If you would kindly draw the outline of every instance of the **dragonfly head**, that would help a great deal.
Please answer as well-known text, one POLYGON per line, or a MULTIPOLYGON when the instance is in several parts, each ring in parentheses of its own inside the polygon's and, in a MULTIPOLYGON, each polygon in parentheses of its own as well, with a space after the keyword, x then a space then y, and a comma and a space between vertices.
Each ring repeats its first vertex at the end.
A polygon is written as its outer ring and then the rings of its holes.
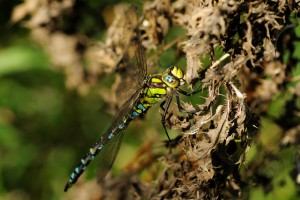
POLYGON ((185 76, 182 70, 178 68, 175 66, 170 66, 162 75, 162 80, 170 87, 175 88, 177 87, 185 84, 185 76))

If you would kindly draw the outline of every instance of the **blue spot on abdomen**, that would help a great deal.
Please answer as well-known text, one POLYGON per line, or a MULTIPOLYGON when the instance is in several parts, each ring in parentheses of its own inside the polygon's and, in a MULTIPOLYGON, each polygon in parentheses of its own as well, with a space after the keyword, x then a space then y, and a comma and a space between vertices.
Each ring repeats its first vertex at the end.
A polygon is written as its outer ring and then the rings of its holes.
POLYGON ((137 108, 143 111, 144 113, 146 110, 146 109, 142 104, 138 104, 137 108))
POLYGON ((114 135, 114 133, 110 133, 108 136, 108 139, 112 139, 114 135))
POLYGON ((119 127, 118 125, 119 129, 123 129, 125 126, 125 124, 124 123, 120 123, 122 124, 119 124, 119 127))
POLYGON ((130 118, 133 119, 140 114, 135 111, 134 110, 131 114, 130 118))

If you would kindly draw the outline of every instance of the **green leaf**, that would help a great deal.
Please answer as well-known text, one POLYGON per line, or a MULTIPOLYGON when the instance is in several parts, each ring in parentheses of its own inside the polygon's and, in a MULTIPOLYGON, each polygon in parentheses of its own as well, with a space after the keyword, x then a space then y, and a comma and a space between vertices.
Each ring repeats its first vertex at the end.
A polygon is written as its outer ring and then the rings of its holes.
POLYGON ((223 48, 220 46, 216 46, 214 49, 214 57, 217 59, 221 58, 225 53, 223 48))
POLYGON ((295 48, 295 49, 292 56, 294 58, 300 60, 300 41, 297 41, 293 43, 293 44, 295 48))
POLYGON ((300 38, 300 25, 298 25, 295 29, 295 33, 298 38, 300 38))
POLYGON ((3 75, 19 72, 25 71, 33 69, 44 69, 48 66, 48 62, 45 55, 40 51, 31 47, 19 46, 13 46, 8 48, 0 50, 0 76, 3 75))
POLYGON ((292 98, 292 94, 288 91, 281 93, 276 97, 274 99, 270 104, 267 112, 269 116, 273 117, 273 118, 277 119, 285 113, 285 106, 290 99, 292 98))

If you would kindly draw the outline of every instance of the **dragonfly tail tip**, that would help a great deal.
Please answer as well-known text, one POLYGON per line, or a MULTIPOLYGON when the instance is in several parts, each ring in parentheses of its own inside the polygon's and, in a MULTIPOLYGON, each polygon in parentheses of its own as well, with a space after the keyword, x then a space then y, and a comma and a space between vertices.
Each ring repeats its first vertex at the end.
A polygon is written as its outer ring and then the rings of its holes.
POLYGON ((67 192, 68 190, 72 185, 73 184, 69 182, 65 185, 64 192, 67 192))

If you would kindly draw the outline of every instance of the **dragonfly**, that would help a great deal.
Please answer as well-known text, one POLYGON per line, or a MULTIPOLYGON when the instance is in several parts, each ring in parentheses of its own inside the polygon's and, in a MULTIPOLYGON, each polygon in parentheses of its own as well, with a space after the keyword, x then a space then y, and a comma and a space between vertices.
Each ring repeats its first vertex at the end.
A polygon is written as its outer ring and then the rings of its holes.
POLYGON ((162 73, 151 75, 147 75, 147 66, 145 50, 141 43, 138 27, 139 24, 138 17, 135 7, 130 6, 126 12, 126 21, 124 26, 130 27, 132 30, 132 34, 124 33, 129 41, 126 45, 127 49, 124 53, 123 58, 123 63, 128 73, 127 81, 130 80, 131 89, 125 91, 126 94, 130 93, 129 97, 117 112, 111 125, 98 141, 90 148, 88 153, 83 157, 73 171, 64 189, 65 192, 74 184, 86 169, 90 162, 98 155, 99 159, 99 164, 97 168, 97 176, 98 182, 104 178, 112 166, 120 148, 120 147, 124 133, 131 121, 140 116, 142 116, 154 105, 160 102, 160 106, 164 112, 163 113, 161 121, 169 141, 171 141, 166 128, 165 121, 167 112, 172 101, 172 97, 176 95, 177 104, 180 111, 184 110, 180 104, 179 93, 189 96, 197 92, 194 91, 188 93, 179 87, 186 84, 184 72, 179 68, 175 66, 172 66, 168 68, 162 73))

